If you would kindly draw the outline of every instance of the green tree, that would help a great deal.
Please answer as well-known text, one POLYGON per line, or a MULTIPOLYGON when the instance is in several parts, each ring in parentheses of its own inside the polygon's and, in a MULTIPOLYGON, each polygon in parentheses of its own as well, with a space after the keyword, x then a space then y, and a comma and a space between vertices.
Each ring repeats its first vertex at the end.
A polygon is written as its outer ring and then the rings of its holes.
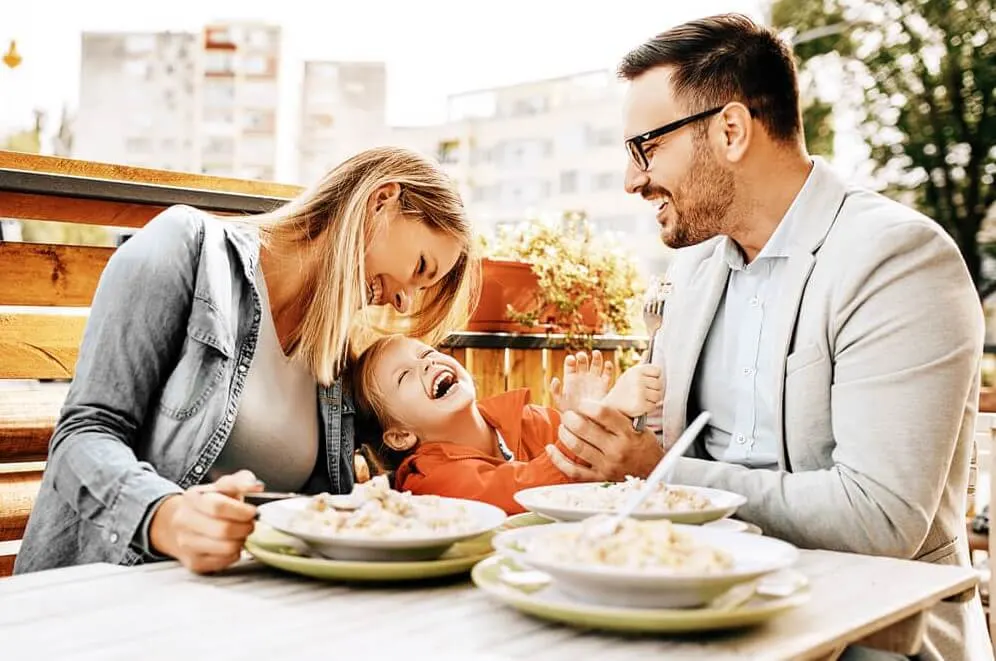
POLYGON ((988 211, 996 202, 996 6, 992 0, 776 0, 771 7, 771 24, 800 40, 795 49, 802 71, 834 65, 847 81, 844 91, 855 91, 861 116, 861 131, 885 191, 912 205, 939 222, 956 240, 982 297, 996 290, 996 283, 982 273, 982 254, 992 248, 980 245, 979 234, 988 211))

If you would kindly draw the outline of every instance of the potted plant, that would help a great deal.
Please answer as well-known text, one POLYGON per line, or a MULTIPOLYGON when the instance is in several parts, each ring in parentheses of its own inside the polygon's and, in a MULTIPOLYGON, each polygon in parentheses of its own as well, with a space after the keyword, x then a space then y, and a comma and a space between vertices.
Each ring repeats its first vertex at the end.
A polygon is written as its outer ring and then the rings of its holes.
POLYGON ((570 338, 584 337, 596 333, 628 334, 632 328, 632 314, 642 288, 635 262, 606 237, 595 234, 582 213, 567 213, 562 218, 527 221, 512 229, 500 229, 494 238, 482 238, 483 257, 483 283, 480 303, 468 326, 469 330, 487 331, 564 333, 570 338))

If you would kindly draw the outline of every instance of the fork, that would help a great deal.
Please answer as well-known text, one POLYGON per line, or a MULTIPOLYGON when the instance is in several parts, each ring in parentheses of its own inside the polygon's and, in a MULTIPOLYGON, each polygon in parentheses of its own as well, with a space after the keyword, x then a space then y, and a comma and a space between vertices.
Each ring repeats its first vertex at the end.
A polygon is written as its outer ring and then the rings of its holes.
MULTIPOLYGON (((649 363, 652 358, 656 335, 661 327, 665 302, 665 287, 656 278, 649 289, 649 296, 644 304, 642 313, 649 337, 649 343, 645 363, 649 363)), ((645 430, 647 419, 647 414, 643 414, 633 420, 634 431, 641 432, 645 430)))

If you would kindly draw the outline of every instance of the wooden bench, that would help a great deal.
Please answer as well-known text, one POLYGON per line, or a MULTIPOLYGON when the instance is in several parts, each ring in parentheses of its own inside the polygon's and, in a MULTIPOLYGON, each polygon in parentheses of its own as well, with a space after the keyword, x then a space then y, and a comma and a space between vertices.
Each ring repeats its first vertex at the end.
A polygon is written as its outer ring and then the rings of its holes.
MULTIPOLYGON (((39 486, 51 434, 74 370, 78 348, 98 278, 115 248, 92 246, 40 244, 0 241, 0 576, 8 576, 39 486)), ((268 211, 299 192, 298 186, 154 170, 0 151, 0 218, 64 222, 138 229, 170 204, 187 204, 224 215, 268 211)), ((563 336, 456 333, 445 342, 445 350, 459 359, 473 374, 482 396, 524 386, 532 387, 542 402, 544 385, 563 363, 565 340, 563 336)), ((645 338, 598 337, 593 344, 610 355, 619 348, 644 348, 645 338)))

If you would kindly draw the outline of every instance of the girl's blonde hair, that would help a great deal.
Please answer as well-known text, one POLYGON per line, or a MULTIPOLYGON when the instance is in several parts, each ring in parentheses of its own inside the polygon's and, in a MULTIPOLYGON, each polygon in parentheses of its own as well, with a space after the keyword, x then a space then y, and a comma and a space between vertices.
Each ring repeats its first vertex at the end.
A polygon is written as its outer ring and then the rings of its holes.
POLYGON ((400 186, 398 205, 401 213, 420 220, 433 229, 454 236, 463 248, 455 267, 434 286, 415 294, 407 334, 432 344, 463 324, 475 304, 479 289, 479 264, 473 253, 473 233, 461 199, 449 177, 435 163, 413 151, 395 147, 379 147, 360 152, 337 166, 315 185, 275 211, 254 217, 264 246, 281 252, 314 246, 318 265, 308 276, 301 293, 305 307, 301 322, 289 335, 288 355, 304 361, 322 385, 332 384, 344 367, 354 320, 364 320, 367 297, 367 279, 364 266, 368 242, 377 229, 369 219, 369 200, 383 186, 394 183, 400 186))
POLYGON ((358 357, 352 367, 353 400, 356 407, 357 417, 355 428, 361 452, 370 465, 372 475, 387 474, 393 483, 393 473, 411 451, 398 451, 391 448, 383 442, 383 434, 394 422, 387 410, 387 399, 374 378, 374 367, 387 345, 401 336, 394 334, 381 337, 371 343, 358 357))

